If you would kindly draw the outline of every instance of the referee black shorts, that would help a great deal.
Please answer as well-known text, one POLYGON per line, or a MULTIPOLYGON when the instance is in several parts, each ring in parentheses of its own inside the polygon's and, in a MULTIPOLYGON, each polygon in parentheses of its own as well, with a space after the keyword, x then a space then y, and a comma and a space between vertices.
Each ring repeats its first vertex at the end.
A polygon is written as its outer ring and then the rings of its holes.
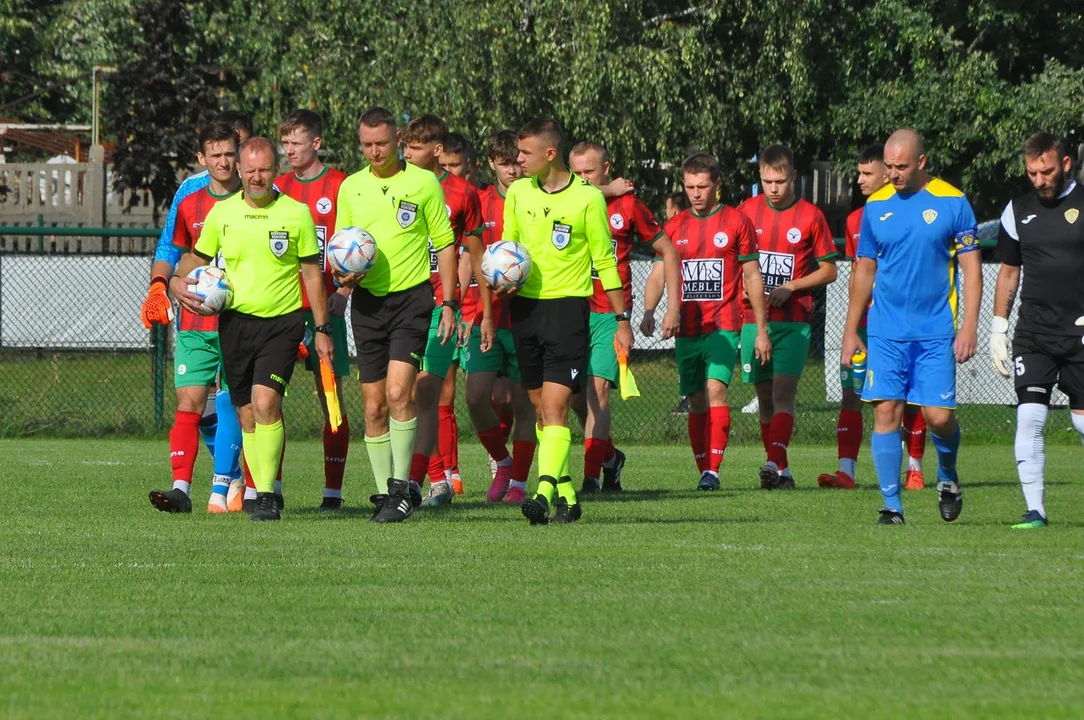
POLYGON ((222 313, 219 320, 219 335, 225 373, 232 402, 236 407, 250 404, 253 385, 268 386, 283 395, 292 376, 300 342, 304 335, 304 320, 302 311, 298 310, 281 316, 265 318, 228 310, 222 313))
POLYGON ((1062 336, 1033 333, 1018 329, 1014 334, 1012 351, 1013 355, 1012 364, 1018 398, 1020 403, 1036 403, 1049 405, 1051 391, 1055 383, 1069 399, 1070 408, 1076 410, 1084 409, 1084 344, 1079 336, 1062 336))
POLYGON ((427 342, 435 302, 432 285, 428 279, 409 289, 378 296, 359 286, 352 294, 351 321, 357 353, 360 379, 362 383, 378 382, 386 378, 389 362, 395 360, 411 364, 416 368, 420 367, 427 342))
POLYGON ((577 297, 539 300, 513 296, 510 303, 513 338, 520 368, 521 384, 528 390, 541 388, 544 382, 558 383, 577 391, 586 375, 589 340, 589 306, 587 298, 577 297))

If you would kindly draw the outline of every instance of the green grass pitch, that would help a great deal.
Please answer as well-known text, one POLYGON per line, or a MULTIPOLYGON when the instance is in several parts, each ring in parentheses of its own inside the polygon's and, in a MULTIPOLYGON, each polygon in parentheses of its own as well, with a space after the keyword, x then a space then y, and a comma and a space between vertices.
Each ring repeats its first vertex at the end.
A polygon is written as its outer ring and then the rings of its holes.
POLYGON ((623 496, 585 500, 584 520, 573 527, 529 527, 516 508, 485 505, 486 468, 478 445, 461 448, 468 493, 447 510, 422 512, 400 526, 367 523, 368 467, 359 441, 348 462, 347 509, 333 516, 317 513, 322 476, 319 442, 293 442, 286 458, 287 511, 281 523, 254 524, 242 516, 210 516, 204 511, 210 470, 205 454, 199 459, 192 516, 166 516, 148 506, 147 490, 167 484, 168 454, 165 441, 0 440, 0 716, 7 718, 290 717, 635 718, 1084 717, 1084 484, 1078 482, 1081 448, 1052 447, 1047 495, 1052 527, 1030 533, 1007 528, 1023 511, 1010 446, 964 447, 960 460, 966 507, 954 526, 940 522, 933 490, 905 494, 907 527, 875 527, 880 502, 865 455, 859 492, 814 490, 816 473, 834 468, 833 447, 794 447, 790 459, 801 489, 785 494, 753 490, 760 454, 751 444, 732 448, 725 461, 721 493, 697 494, 691 457, 685 447, 629 447, 623 496))

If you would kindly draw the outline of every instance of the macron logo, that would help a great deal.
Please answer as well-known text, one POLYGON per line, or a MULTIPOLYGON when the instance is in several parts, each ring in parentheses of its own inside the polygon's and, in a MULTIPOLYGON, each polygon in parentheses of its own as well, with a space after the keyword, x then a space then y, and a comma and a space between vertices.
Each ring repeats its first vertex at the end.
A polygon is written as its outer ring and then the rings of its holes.
POLYGON ((891 212, 889 212, 879 217, 880 222, 881 221, 885 221, 894 214, 891 212))

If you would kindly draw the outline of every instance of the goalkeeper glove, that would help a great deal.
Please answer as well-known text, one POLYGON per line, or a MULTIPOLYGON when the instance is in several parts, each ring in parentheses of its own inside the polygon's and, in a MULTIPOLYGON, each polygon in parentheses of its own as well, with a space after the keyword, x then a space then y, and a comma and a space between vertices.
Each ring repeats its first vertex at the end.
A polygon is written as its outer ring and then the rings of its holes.
POLYGON ((141 308, 141 318, 145 328, 149 329, 155 324, 169 324, 174 318, 172 304, 166 292, 167 282, 165 276, 157 275, 152 280, 146 297, 141 308))
POLYGON ((1007 338, 1008 322, 1006 318, 994 316, 991 326, 991 335, 989 343, 991 357, 995 370, 1006 379, 1012 376, 1009 360, 1009 351, 1007 338))

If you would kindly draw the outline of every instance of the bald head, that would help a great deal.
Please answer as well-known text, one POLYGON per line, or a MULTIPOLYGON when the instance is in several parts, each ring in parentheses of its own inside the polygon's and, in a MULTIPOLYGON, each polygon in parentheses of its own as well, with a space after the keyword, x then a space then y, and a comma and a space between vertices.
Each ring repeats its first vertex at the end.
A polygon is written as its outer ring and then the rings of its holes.
POLYGON ((926 185, 930 177, 925 173, 926 159, 924 146, 921 136, 912 129, 901 129, 894 132, 886 142, 884 150, 884 161, 889 181, 898 192, 909 193, 916 192, 926 185))
POLYGON ((273 188, 273 181, 277 171, 277 158, 275 147, 270 140, 264 137, 251 137, 241 145, 239 153, 239 172, 246 195, 252 200, 263 200, 273 188))

